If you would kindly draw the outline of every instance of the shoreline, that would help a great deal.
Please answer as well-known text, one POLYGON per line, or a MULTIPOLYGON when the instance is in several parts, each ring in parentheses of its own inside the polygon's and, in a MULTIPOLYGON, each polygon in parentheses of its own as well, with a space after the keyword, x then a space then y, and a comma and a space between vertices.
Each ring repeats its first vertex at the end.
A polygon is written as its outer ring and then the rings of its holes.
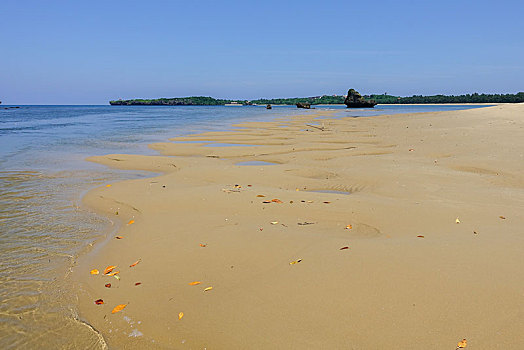
MULTIPOLYGON (((255 144, 251 147, 202 147, 197 143, 160 143, 149 145, 164 156, 109 155, 88 159, 114 168, 163 172, 151 178, 124 181, 92 190, 84 198, 84 203, 109 217, 121 219, 120 240, 110 239, 96 253, 83 257, 74 271, 81 286, 80 313, 116 347, 142 348, 146 346, 236 348, 361 347, 408 346, 415 340, 422 347, 438 346, 451 348, 463 337, 494 346, 524 344, 516 326, 505 332, 506 339, 495 333, 505 314, 521 302, 516 291, 523 288, 522 278, 512 277, 504 281, 510 300, 491 300, 489 296, 501 294, 491 287, 503 277, 489 274, 501 268, 520 277, 522 273, 505 264, 522 262, 514 247, 523 247, 518 231, 524 222, 517 209, 522 205, 522 141, 510 132, 522 130, 522 105, 506 105, 470 110, 358 118, 346 117, 330 119, 327 111, 268 122, 241 123, 235 130, 177 137, 171 141, 203 141, 255 144), (108 265, 119 265, 121 280, 87 273, 95 267, 101 271, 108 265), (236 162, 258 160, 276 163, 268 166, 236 166, 236 162), (127 302, 125 311, 111 315, 112 307, 127 302), (486 265, 484 254, 504 260, 486 265), (106 305, 93 305, 96 298, 103 298, 106 305), (321 122, 324 130, 306 125, 321 122), (490 312, 490 320, 481 318, 482 312, 490 312), (429 329, 438 331, 434 336, 427 336, 429 329), (313 192, 328 190, 347 194, 313 192), (201 281, 201 285, 189 286, 191 281, 201 281), (503 239, 495 234, 503 227, 503 239), (139 265, 126 267, 141 258, 139 265), (262 201, 278 199, 284 203, 262 201), (464 222, 455 224, 456 216, 464 222), (209 285, 214 289, 202 292, 209 285)), ((512 320, 519 324, 524 321, 518 314, 512 320)))

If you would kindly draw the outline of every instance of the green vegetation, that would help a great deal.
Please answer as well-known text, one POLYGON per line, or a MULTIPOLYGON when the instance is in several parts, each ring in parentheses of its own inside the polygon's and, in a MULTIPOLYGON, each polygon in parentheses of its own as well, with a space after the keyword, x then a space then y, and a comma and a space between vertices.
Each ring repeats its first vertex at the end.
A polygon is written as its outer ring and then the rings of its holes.
MULTIPOLYGON (((222 105, 233 102, 248 105, 255 104, 264 105, 268 104, 281 105, 295 105, 298 103, 308 103, 312 105, 327 104, 343 104, 346 96, 338 95, 322 95, 324 96, 307 97, 264 99, 259 99, 250 101, 242 100, 233 100, 217 99, 210 97, 199 96, 195 97, 144 99, 120 100, 110 101, 110 105, 222 105)), ((384 94, 378 95, 373 94, 362 96, 368 100, 373 100, 380 104, 422 104, 445 103, 519 103, 524 102, 524 92, 520 92, 516 94, 478 94, 478 93, 462 95, 436 95, 430 96, 414 95, 410 97, 402 97, 384 94)))

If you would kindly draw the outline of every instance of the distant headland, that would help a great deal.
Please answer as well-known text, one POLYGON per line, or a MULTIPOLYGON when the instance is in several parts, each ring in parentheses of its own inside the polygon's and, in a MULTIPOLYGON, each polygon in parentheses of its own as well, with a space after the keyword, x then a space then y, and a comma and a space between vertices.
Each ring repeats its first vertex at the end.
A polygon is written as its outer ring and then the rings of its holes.
MULTIPOLYGON (((145 99, 113 100, 109 102, 112 105, 124 105, 157 106, 161 105, 168 106, 201 106, 236 105, 261 105, 265 106, 269 104, 274 105, 294 105, 301 103, 314 105, 329 104, 344 104, 348 95, 322 95, 322 96, 288 98, 276 98, 270 99, 262 98, 254 100, 226 99, 216 99, 212 97, 197 96, 191 97, 181 97, 150 99, 145 99)), ((452 104, 461 103, 519 103, 524 102, 524 92, 520 92, 515 94, 480 94, 476 93, 461 95, 433 95, 429 96, 415 95, 409 97, 405 97, 390 95, 386 93, 382 94, 363 95, 362 97, 368 100, 373 100, 379 104, 435 104, 448 103, 452 104)))

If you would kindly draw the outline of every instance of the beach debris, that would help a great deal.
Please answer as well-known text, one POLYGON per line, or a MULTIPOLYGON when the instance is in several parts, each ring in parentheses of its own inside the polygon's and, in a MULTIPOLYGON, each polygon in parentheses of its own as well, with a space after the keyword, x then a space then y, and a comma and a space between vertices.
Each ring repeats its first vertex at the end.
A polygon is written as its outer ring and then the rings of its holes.
POLYGON ((424 238, 424 235, 417 235, 418 238, 424 238))
POLYGON ((141 259, 138 259, 138 260, 134 262, 134 263, 129 266, 129 267, 133 267, 137 265, 137 264, 141 262, 141 259))
POLYGON ((94 275, 98 275, 99 274, 99 270, 98 269, 94 269, 90 271, 90 274, 94 275))
POLYGON ((206 157, 213 158, 221 158, 217 155, 206 155, 206 157))
POLYGON ((112 272, 106 275, 109 276, 114 276, 118 274, 119 274, 120 271, 115 271, 117 272, 112 272))
POLYGON ((338 250, 346 250, 350 248, 347 246, 343 246, 345 247, 342 247, 338 250))
POLYGON ((283 203, 281 200, 277 199, 272 199, 271 202, 278 203, 283 203))
POLYGON ((104 304, 104 303, 103 299, 97 299, 96 301, 95 299, 95 303, 96 305, 100 305, 104 304))
POLYGON ((249 187, 252 187, 252 185, 250 184, 246 185, 249 187))
POLYGON ((117 211, 116 210, 115 215, 119 215, 119 212, 117 211))
POLYGON ((193 281, 195 282, 190 282, 189 285, 192 286, 201 284, 201 282, 199 281, 193 281))
POLYGON ((115 236, 116 239, 122 239, 125 237, 121 236, 115 236))
POLYGON ((236 184, 233 186, 236 188, 240 188, 243 186, 236 184))
POLYGON ((473 231, 473 232, 476 236, 478 233, 477 231, 473 231))
POLYGON ((323 201, 324 204, 329 204, 332 202, 328 201, 323 201))
POLYGON ((412 149, 407 150, 410 152, 413 152, 415 150, 411 148, 412 149))
POLYGON ((303 259, 300 259, 293 261, 288 264, 292 265, 297 264, 301 262, 302 260, 303 259))
POLYGON ((180 320, 183 318, 184 314, 183 312, 179 312, 178 317, 179 321, 180 320))
POLYGON ((202 243, 198 245, 201 247, 205 247, 208 245, 206 244, 202 244, 202 243))
POLYGON ((265 195, 262 195, 260 194, 255 197, 265 197, 265 195))
POLYGON ((113 308, 113 309, 111 313, 113 314, 119 312, 124 309, 127 305, 128 304, 120 304, 113 308))
POLYGON ((115 267, 116 269, 116 266, 110 265, 112 266, 107 266, 105 270, 104 269, 104 274, 106 274, 106 275, 114 270, 115 267))
POLYGON ((237 192, 237 193, 241 191, 238 189, 227 189, 223 188, 222 191, 227 193, 236 192, 237 192))
POLYGON ((211 286, 206 288, 205 287, 204 292, 206 292, 211 290, 214 288, 211 286))
POLYGON ((455 221, 456 224, 460 224, 461 223, 458 217, 457 217, 455 221))
POLYGON ((276 225, 280 222, 276 221, 272 221, 271 223, 272 225, 276 225))
POLYGON ((134 223, 135 221, 136 220, 131 220, 126 224, 129 225, 130 225, 134 223))
POLYGON ((118 280, 120 280, 120 276, 119 276, 115 274, 116 275, 113 275, 114 278, 118 280))
POLYGON ((501 216, 499 216, 499 218, 505 220, 506 218, 507 217, 501 216))
POLYGON ((313 222, 303 222, 301 223, 297 223, 297 225, 307 225, 316 224, 313 222))
POLYGON ((269 204, 267 203, 271 203, 271 201, 267 200, 262 202, 262 203, 269 204))
POLYGON ((261 228, 259 228, 260 231, 264 231, 263 230, 262 226, 261 228))
POLYGON ((467 346, 467 341, 468 340, 464 339, 460 341, 459 341, 457 345, 457 349, 466 348, 467 346))
POLYGON ((105 285, 106 288, 111 288, 111 283, 108 283, 106 284, 105 285))
POLYGON ((112 186, 111 184, 108 184, 104 187, 108 188, 112 186))
POLYGON ((142 284, 141 282, 137 282, 136 281, 135 286, 138 286, 142 284))
POLYGON ((347 230, 352 229, 352 225, 351 224, 347 224, 349 225, 346 225, 345 229, 349 229, 347 230))

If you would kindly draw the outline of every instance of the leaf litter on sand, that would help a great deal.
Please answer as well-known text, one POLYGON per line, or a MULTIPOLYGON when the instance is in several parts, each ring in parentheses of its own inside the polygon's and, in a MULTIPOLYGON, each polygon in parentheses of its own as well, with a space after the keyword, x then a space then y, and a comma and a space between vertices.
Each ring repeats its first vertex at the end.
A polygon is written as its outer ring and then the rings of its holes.
POLYGON ((468 340, 464 339, 460 341, 459 341, 457 345, 457 349, 466 348, 467 346, 467 341, 468 340))
POLYGON ((104 269, 104 274, 107 274, 113 271, 116 266, 111 265, 111 266, 106 267, 105 271, 104 269))
POLYGON ((99 270, 95 269, 94 269, 90 271, 90 274, 94 275, 98 275, 99 274, 99 270))
POLYGON ((134 223, 135 221, 136 220, 131 220, 126 224, 129 225, 130 225, 134 223))
POLYGON ((134 263, 129 266, 129 267, 133 267, 137 265, 137 264, 141 262, 141 259, 138 259, 138 260, 134 262, 134 263))
POLYGON ((338 250, 345 250, 349 249, 349 246, 345 246, 343 247, 342 247, 338 250))
POLYGON ((297 264, 301 262, 302 260, 303 259, 300 259, 293 261, 288 264, 292 265, 297 264))
POLYGON ((128 304, 120 304, 113 308, 113 309, 111 313, 113 314, 119 312, 124 309, 127 305, 128 304))
POLYGON ((192 286, 201 284, 201 282, 199 281, 193 281, 195 282, 191 282, 188 284, 192 286))
POLYGON ((211 290, 214 288, 211 286, 206 288, 205 287, 204 292, 206 292, 211 290))
POLYGON ((181 320, 184 315, 184 313, 183 312, 179 312, 178 317, 179 320, 181 320))
POLYGON ((97 299, 96 301, 95 299, 95 303, 96 305, 100 305, 104 304, 104 303, 103 299, 97 299))

